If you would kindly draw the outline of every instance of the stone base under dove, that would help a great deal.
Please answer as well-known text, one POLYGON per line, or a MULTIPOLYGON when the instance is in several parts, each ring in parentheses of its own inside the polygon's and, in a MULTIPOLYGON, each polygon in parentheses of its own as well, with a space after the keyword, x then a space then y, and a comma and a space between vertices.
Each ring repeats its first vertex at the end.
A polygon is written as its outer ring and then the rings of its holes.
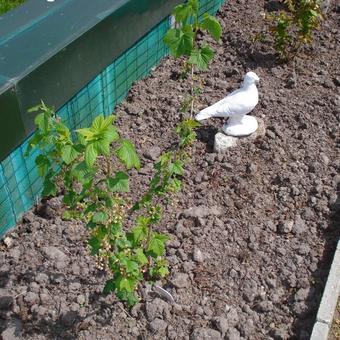
POLYGON ((232 119, 234 118, 229 119, 227 123, 223 126, 222 130, 226 135, 236 137, 243 137, 248 136, 255 132, 258 128, 258 123, 256 118, 252 116, 245 115, 240 119, 232 119))
POLYGON ((215 135, 214 144, 214 152, 219 153, 226 153, 229 148, 236 147, 238 144, 243 143, 254 142, 257 138, 262 137, 264 137, 266 133, 266 130, 264 122, 262 119, 258 118, 258 126, 257 130, 253 134, 246 136, 241 136, 237 137, 231 136, 226 135, 222 130, 215 135))

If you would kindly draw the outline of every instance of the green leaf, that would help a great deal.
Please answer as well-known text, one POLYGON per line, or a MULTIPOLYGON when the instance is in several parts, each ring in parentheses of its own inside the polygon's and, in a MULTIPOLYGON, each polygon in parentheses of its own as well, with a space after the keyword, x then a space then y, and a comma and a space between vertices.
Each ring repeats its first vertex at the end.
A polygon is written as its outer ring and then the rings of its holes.
POLYGON ((114 291, 115 291, 116 287, 115 280, 111 279, 107 280, 103 290, 104 294, 109 294, 114 291))
POLYGON ((165 277, 169 275, 169 271, 168 267, 164 266, 160 267, 157 271, 160 277, 164 278, 165 277))
POLYGON ((156 233, 155 232, 152 236, 151 240, 147 249, 147 253, 153 257, 156 258, 159 256, 160 256, 164 255, 165 251, 165 245, 166 241, 170 238, 168 236, 156 233))
POLYGON ((91 203, 93 204, 89 204, 86 208, 84 212, 86 214, 91 213, 89 212, 94 212, 98 207, 97 203, 91 203))
POLYGON ((197 14, 199 7, 199 0, 188 0, 188 6, 191 7, 191 12, 192 10, 193 14, 197 14))
POLYGON ((76 130, 77 133, 87 141, 90 141, 94 136, 95 135, 93 131, 89 128, 84 128, 76 130))
POLYGON ((116 292, 116 295, 119 299, 123 301, 127 301, 128 306, 131 307, 136 304, 139 300, 136 295, 135 292, 129 292, 125 290, 119 290, 117 288, 116 292))
POLYGON ((99 131, 104 127, 105 119, 103 115, 104 114, 101 114, 96 117, 95 118, 92 123, 92 128, 97 131, 99 131))
POLYGON ((126 272, 130 274, 138 274, 139 272, 139 266, 137 262, 131 260, 127 260, 126 262, 125 269, 126 267, 126 272))
POLYGON ((49 127, 49 117, 46 116, 44 112, 42 112, 36 116, 34 121, 36 126, 45 133, 48 131, 49 127))
POLYGON ((85 159, 87 166, 91 168, 94 164, 97 158, 98 154, 98 152, 93 143, 86 145, 85 154, 85 159))
POLYGON ((73 145, 66 145, 62 147, 61 152, 61 156, 63 160, 67 165, 74 161, 78 156, 79 154, 73 145))
POLYGON ((188 63, 195 65, 201 70, 207 70, 210 62, 213 58, 214 56, 214 52, 211 48, 206 46, 207 47, 203 47, 200 49, 195 49, 191 52, 190 57, 188 61, 188 63))
POLYGON ((175 192, 179 192, 181 189, 182 185, 181 180, 180 180, 177 178, 173 178, 170 184, 173 191, 175 192))
POLYGON ((200 25, 201 29, 203 30, 207 30, 213 38, 217 41, 219 41, 220 38, 222 33, 222 28, 219 22, 216 18, 212 16, 207 13, 206 12, 203 16, 203 19, 200 25))
POLYGON ((75 204, 77 200, 76 200, 78 195, 77 194, 75 191, 69 191, 64 195, 63 202, 69 207, 74 207, 75 204))
POLYGON ((119 138, 119 134, 117 130, 114 126, 110 126, 108 127, 107 127, 103 134, 104 139, 111 143, 119 138))
POLYGON ((59 122, 55 122, 55 128, 57 132, 60 136, 59 137, 64 140, 68 140, 71 141, 70 136, 71 138, 71 134, 70 131, 66 125, 60 121, 59 122))
POLYGON ((115 121, 115 116, 111 115, 105 118, 102 113, 93 120, 92 127, 94 130, 99 131, 107 129, 110 126, 112 126, 114 119, 115 121))
POLYGON ((135 293, 128 292, 126 295, 126 300, 129 307, 133 306, 140 301, 139 300, 138 298, 137 298, 135 293))
POLYGON ((142 241, 146 239, 147 233, 147 228, 142 226, 138 226, 131 229, 131 233, 129 233, 129 239, 136 245, 140 245, 142 241))
POLYGON ((110 154, 110 144, 107 140, 103 139, 96 141, 93 143, 94 148, 96 151, 98 155, 102 154, 106 156, 109 156, 110 154))
POLYGON ((95 175, 96 174, 94 170, 89 168, 87 165, 88 164, 84 161, 83 161, 79 163, 72 169, 72 175, 82 184, 88 183, 95 175))
POLYGON ((94 214, 92 218, 92 222, 96 223, 97 224, 105 223, 107 221, 108 217, 108 215, 104 212, 98 212, 94 214))
POLYGON ((139 248, 135 250, 135 257, 139 264, 143 266, 147 264, 148 262, 148 260, 145 254, 144 255, 144 250, 141 248, 139 248))
POLYGON ((186 119, 177 125, 176 130, 176 131, 178 134, 182 131, 196 128, 201 126, 201 124, 197 121, 193 119, 186 119))
POLYGON ((172 55, 177 58, 178 57, 185 55, 189 56, 193 48, 194 42, 194 33, 192 27, 189 25, 184 25, 183 29, 179 29, 173 28, 168 31, 164 37, 163 41, 169 48, 172 55))
MULTIPOLYGON (((174 153, 170 151, 168 152, 164 152, 160 157, 160 165, 163 166, 169 163, 174 155, 174 153)), ((156 169, 156 166, 155 167, 156 169)))
POLYGON ((56 185, 53 180, 53 177, 47 175, 45 178, 43 185, 43 189, 42 194, 43 197, 54 196, 55 196, 57 192, 57 188, 56 185))
POLYGON ((41 104, 37 104, 39 105, 34 106, 27 110, 28 113, 36 112, 41 110, 41 104))
POLYGON ((175 162, 170 165, 169 169, 171 173, 182 176, 184 172, 184 163, 180 160, 176 160, 175 162))
POLYGON ((38 172, 41 177, 44 177, 48 171, 51 165, 51 164, 47 156, 41 154, 36 157, 35 162, 36 163, 38 172))
POLYGON ((117 283, 117 284, 119 290, 124 290, 128 292, 132 292, 135 290, 136 280, 131 278, 126 278, 122 277, 117 283))
POLYGON ((114 178, 108 178, 108 187, 111 191, 116 192, 128 192, 129 190, 129 176, 125 173, 120 171, 116 173, 114 178))
POLYGON ((133 144, 128 140, 122 140, 120 144, 121 144, 119 148, 116 151, 117 156, 120 160, 126 167, 127 169, 131 169, 133 167, 137 169, 141 168, 140 167, 140 160, 133 144))
POLYGON ((182 23, 182 25, 185 25, 190 15, 192 15, 191 10, 191 8, 186 4, 180 4, 174 8, 173 14, 177 23, 182 23))
POLYGON ((132 228, 130 233, 129 234, 129 238, 135 245, 139 245, 146 239, 148 232, 148 228, 151 222, 151 221, 150 217, 140 216, 139 216, 136 221, 136 226, 132 228))
POLYGON ((32 137, 32 138, 29 139, 27 148, 24 155, 26 158, 30 153, 33 148, 34 148, 43 140, 43 136, 38 132, 40 131, 36 131, 32 137))
POLYGON ((99 251, 101 248, 101 243, 100 239, 99 239, 95 236, 92 236, 88 242, 91 248, 91 253, 92 255, 96 255, 99 251))
POLYGON ((63 214, 62 218, 65 220, 80 219, 81 217, 81 213, 79 211, 75 210, 66 210, 63 214))

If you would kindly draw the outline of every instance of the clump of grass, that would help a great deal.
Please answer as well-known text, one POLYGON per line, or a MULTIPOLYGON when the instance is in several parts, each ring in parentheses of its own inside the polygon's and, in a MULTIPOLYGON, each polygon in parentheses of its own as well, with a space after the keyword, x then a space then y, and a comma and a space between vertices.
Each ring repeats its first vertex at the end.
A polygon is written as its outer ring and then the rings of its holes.
POLYGON ((0 0, 0 15, 3 14, 8 11, 20 5, 26 1, 27 0, 0 0))

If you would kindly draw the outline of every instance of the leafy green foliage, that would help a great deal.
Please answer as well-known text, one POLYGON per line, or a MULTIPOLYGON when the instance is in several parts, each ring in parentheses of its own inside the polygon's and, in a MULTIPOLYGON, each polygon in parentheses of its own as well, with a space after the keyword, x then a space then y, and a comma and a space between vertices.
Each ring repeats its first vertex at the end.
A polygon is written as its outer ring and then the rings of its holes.
POLYGON ((186 57, 185 66, 183 72, 184 77, 187 77, 189 73, 191 78, 190 89, 190 95, 186 97, 181 107, 182 112, 190 111, 190 118, 192 118, 195 102, 199 93, 196 89, 200 89, 200 84, 196 85, 194 84, 200 80, 198 76, 195 76, 195 72, 206 71, 215 53, 211 46, 206 42, 202 44, 198 42, 198 32, 205 32, 211 36, 214 40, 219 41, 222 34, 222 29, 220 24, 216 18, 206 13, 203 16, 201 22, 199 19, 199 0, 189 0, 184 4, 180 4, 174 8, 173 13, 176 23, 176 27, 169 29, 164 38, 164 42, 169 48, 170 54, 176 58, 181 57, 186 57))
POLYGON ((286 60, 293 59, 297 54, 302 45, 311 43, 313 40, 313 32, 320 27, 320 23, 323 17, 321 7, 321 0, 283 0, 284 4, 288 7, 286 11, 281 11, 275 15, 267 15, 271 23, 270 30, 274 39, 274 47, 282 60, 286 60))
POLYGON ((106 293, 114 292, 118 298, 133 306, 138 300, 137 290, 140 282, 144 280, 154 280, 166 277, 169 272, 165 255, 167 236, 152 229, 161 221, 162 215, 161 201, 180 189, 186 158, 185 148, 190 147, 195 135, 193 130, 198 124, 189 120, 181 123, 177 129, 179 141, 177 150, 163 153, 155 167, 155 174, 146 193, 134 205, 134 211, 138 211, 131 228, 126 228, 129 210, 128 203, 124 195, 130 190, 128 170, 132 168, 140 169, 140 161, 134 146, 129 140, 121 139, 117 130, 113 125, 114 117, 105 117, 101 115, 94 119, 90 127, 77 130, 76 139, 72 140, 70 131, 55 114, 52 109, 43 103, 31 109, 38 112, 36 119, 37 131, 29 142, 27 153, 36 148, 41 152, 36 158, 37 171, 44 179, 43 196, 54 196, 60 188, 55 183, 63 183, 64 203, 69 209, 64 213, 64 218, 81 220, 85 223, 90 234, 88 244, 93 255, 97 257, 99 267, 112 271, 112 277, 107 281, 104 289, 106 293), (113 170, 113 158, 120 164, 120 169, 113 170), (120 170, 123 166, 127 171, 120 170))
POLYGON ((197 34, 199 30, 208 32, 217 42, 220 39, 222 32, 221 26, 216 18, 206 13, 204 14, 201 22, 198 21, 199 0, 190 0, 185 4, 181 4, 175 7, 173 12, 178 28, 171 28, 166 34, 164 38, 165 43, 169 48, 172 55, 177 58, 178 57, 185 56, 189 57, 189 63, 195 66, 200 70, 206 70, 214 54, 212 48, 207 45, 203 47, 199 46, 197 42, 197 34))
POLYGON ((191 52, 193 48, 194 33, 190 25, 185 25, 182 29, 178 29, 174 28, 169 30, 164 38, 164 42, 168 45, 171 54, 175 57, 186 56, 190 56, 191 52))
POLYGON ((220 24, 216 18, 206 13, 203 15, 203 19, 201 23, 200 28, 204 30, 207 30, 212 37, 217 41, 219 41, 220 38, 222 33, 222 29, 220 24))
POLYGON ((119 171, 115 174, 115 177, 112 177, 108 178, 108 187, 111 191, 116 192, 129 192, 129 178, 127 174, 123 172, 119 171))
POLYGON ((117 156, 126 167, 128 169, 130 169, 134 167, 137 169, 141 168, 140 167, 140 161, 138 156, 133 145, 130 141, 126 140, 121 140, 120 145, 116 152, 117 156))
POLYGON ((196 49, 192 51, 189 59, 187 63, 195 65, 201 70, 207 70, 210 62, 213 59, 214 55, 214 51, 209 47, 203 47, 200 49, 196 49))

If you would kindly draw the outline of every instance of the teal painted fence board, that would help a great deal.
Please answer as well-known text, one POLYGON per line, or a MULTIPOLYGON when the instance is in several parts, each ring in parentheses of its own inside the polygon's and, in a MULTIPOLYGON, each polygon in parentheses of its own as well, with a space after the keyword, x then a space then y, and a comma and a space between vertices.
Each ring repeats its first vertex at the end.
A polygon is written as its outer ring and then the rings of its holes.
MULTIPOLYGON (((64 120, 71 129, 75 129, 89 125, 98 114, 110 115, 114 110, 115 106, 125 98, 133 82, 142 78, 149 74, 151 68, 158 64, 168 51, 162 40, 164 35, 170 27, 170 21, 168 17, 158 25, 105 69, 58 111, 58 115, 64 120)), ((42 189, 42 181, 37 172, 34 161, 37 154, 37 150, 29 156, 25 157, 28 140, 26 140, 5 159, 0 164, 0 238, 12 227, 15 226, 21 215, 32 207, 36 201, 42 189)), ((201 0, 200 14, 207 12, 214 14, 224 2, 223 0, 201 0)))

